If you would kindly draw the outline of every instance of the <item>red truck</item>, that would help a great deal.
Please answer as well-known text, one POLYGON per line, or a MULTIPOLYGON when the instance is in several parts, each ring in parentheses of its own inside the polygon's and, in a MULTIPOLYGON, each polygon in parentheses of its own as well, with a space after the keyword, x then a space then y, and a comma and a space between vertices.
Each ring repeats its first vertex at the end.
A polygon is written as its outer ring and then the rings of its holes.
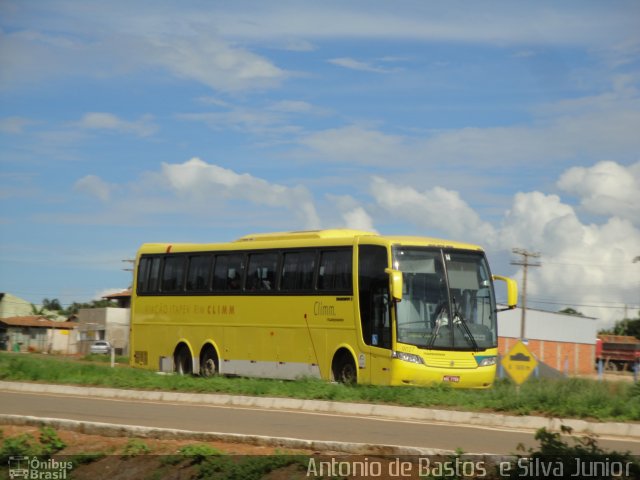
POLYGON ((602 334, 598 336, 596 344, 596 361, 602 360, 604 365, 605 370, 614 371, 632 370, 635 363, 640 362, 640 340, 632 336, 610 335, 602 334))

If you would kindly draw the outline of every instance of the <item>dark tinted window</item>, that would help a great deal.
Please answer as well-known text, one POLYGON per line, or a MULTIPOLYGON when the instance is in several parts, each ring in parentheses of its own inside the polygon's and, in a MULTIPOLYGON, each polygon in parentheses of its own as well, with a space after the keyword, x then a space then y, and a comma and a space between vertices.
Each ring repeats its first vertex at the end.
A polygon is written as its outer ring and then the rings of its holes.
POLYGON ((229 254, 227 255, 220 255, 216 256, 213 281, 213 291, 231 291, 240 290, 242 285, 243 263, 243 254, 229 254))
POLYGON ((190 257, 187 277, 186 288, 187 291, 204 291, 208 290, 212 261, 212 255, 197 255, 190 257))
POLYGON ((269 253, 255 253, 250 255, 247 272, 246 287, 246 291, 265 291, 274 290, 276 286, 276 273, 278 257, 278 253, 273 252, 269 253))
POLYGON ((391 332, 389 290, 389 277, 385 270, 388 266, 387 251, 383 246, 361 245, 359 249, 359 301, 363 340, 369 345, 385 348, 391 348, 391 332))
POLYGON ((186 257, 182 255, 177 255, 175 256, 165 257, 163 269, 161 291, 164 292, 176 292, 184 290, 184 281, 186 257))
POLYGON ((283 265, 281 275, 281 290, 288 291, 309 291, 313 289, 313 284, 316 254, 315 251, 306 251, 302 252, 289 252, 284 254, 283 265))
POLYGON ((147 292, 153 293, 158 291, 160 280, 160 272, 162 261, 162 257, 152 257, 151 260, 150 270, 148 280, 144 289, 147 292))
POLYGON ((149 268, 151 260, 149 257, 144 257, 140 259, 138 267, 137 284, 137 292, 138 294, 145 291, 147 281, 148 281, 149 268))
POLYGON ((339 250, 337 251, 321 251, 318 276, 318 289, 325 291, 337 291, 352 292, 352 254, 351 250, 339 250))

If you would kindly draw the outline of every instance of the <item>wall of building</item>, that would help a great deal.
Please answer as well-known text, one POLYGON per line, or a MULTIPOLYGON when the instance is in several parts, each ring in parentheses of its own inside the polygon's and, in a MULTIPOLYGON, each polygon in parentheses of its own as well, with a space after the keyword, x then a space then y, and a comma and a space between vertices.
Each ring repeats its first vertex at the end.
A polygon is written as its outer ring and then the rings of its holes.
POLYGON ((48 339, 52 354, 53 353, 73 354, 77 353, 78 340, 76 330, 52 329, 48 329, 48 339))
POLYGON ((73 354, 77 353, 78 341, 76 332, 72 329, 62 329, 30 327, 7 327, 7 336, 6 349, 13 352, 17 343, 20 352, 42 352, 64 354, 73 354))
POLYGON ((33 315, 33 309, 31 303, 27 302, 27 301, 8 293, 2 293, 0 300, 0 318, 5 318, 25 316, 33 315))
MULTIPOLYGON (((557 370, 568 375, 580 375, 593 373, 595 368, 595 345, 562 342, 558 342, 550 340, 534 340, 528 339, 527 349, 540 361, 557 370)), ((499 344, 498 349, 500 355, 505 355, 515 344, 520 338, 499 337, 499 344)))
POLYGON ((128 355, 129 341, 130 309, 122 308, 110 308, 81 309, 78 313, 78 320, 80 339, 79 352, 84 354, 88 353, 90 344, 95 340, 108 340, 116 350, 117 354, 128 355))
MULTIPOLYGON (((525 320, 525 335, 528 349, 538 360, 559 371, 568 374, 589 374, 595 371, 595 347, 597 336, 596 319, 544 311, 527 309, 525 320)), ((520 339, 522 310, 519 308, 499 313, 498 318, 499 346, 499 355, 505 355, 514 344, 520 339)))

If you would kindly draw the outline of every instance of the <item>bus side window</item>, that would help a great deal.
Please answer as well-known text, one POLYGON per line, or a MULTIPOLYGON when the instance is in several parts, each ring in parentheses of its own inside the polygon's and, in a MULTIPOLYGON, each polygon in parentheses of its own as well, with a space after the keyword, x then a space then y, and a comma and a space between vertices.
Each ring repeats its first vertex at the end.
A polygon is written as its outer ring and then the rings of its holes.
POLYGON ((151 262, 151 258, 147 257, 142 257, 139 262, 138 268, 136 294, 146 293, 145 290, 148 282, 149 266, 151 262))
POLYGON ((217 255, 216 257, 212 287, 214 291, 224 292, 225 291, 237 291, 241 289, 242 285, 242 277, 244 269, 243 261, 244 259, 244 254, 226 254, 224 255, 217 255))
POLYGON ((318 276, 318 290, 325 291, 334 291, 346 294, 352 294, 352 252, 350 248, 349 250, 321 251, 318 276))
POLYGON ((162 277, 161 292, 172 293, 184 291, 185 264, 186 262, 186 256, 182 255, 175 255, 173 256, 165 257, 162 277))
POLYGON ((190 257, 186 285, 186 290, 192 292, 200 292, 207 291, 209 287, 209 280, 212 263, 212 255, 196 255, 190 257))
POLYGON ((256 253, 250 255, 248 264, 246 286, 246 291, 267 291, 275 289, 276 274, 278 259, 278 254, 274 252, 256 253))
POLYGON ((162 262, 162 257, 158 256, 151 258, 151 263, 148 281, 144 289, 146 293, 157 293, 160 281, 160 273, 162 262))
POLYGON ((316 251, 305 251, 301 252, 284 252, 283 264, 281 274, 281 282, 280 289, 283 291, 311 291, 313 288, 313 281, 315 265, 316 251))

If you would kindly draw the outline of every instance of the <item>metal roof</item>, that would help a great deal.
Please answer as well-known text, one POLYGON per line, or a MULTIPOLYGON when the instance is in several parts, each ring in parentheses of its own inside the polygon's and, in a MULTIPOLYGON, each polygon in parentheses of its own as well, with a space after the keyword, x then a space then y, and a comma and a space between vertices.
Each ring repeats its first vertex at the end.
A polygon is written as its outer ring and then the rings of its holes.
MULTIPOLYGON (((525 333, 526 339, 537 340, 543 340, 559 342, 587 344, 595 345, 597 336, 597 319, 588 317, 538 310, 526 309, 525 333)), ((517 308, 512 310, 505 311, 498 313, 498 333, 500 337, 519 338, 521 330, 521 320, 522 308, 517 308)))

